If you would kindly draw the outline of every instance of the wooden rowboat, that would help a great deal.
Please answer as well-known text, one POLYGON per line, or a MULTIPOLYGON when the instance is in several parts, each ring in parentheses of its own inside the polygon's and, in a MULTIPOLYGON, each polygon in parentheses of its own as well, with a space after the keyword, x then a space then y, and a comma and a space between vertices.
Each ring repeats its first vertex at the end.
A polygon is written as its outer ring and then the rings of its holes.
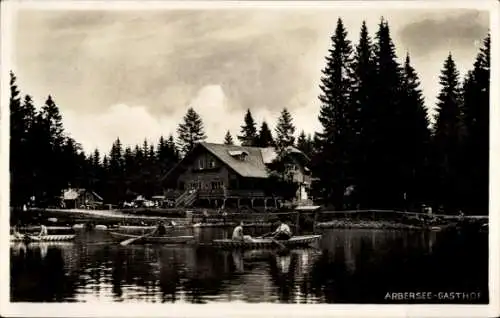
MULTIPOLYGON (((195 236, 165 236, 157 237, 147 236, 136 241, 133 243, 152 244, 183 244, 192 242, 195 236)), ((113 232, 109 232, 110 235, 117 239, 121 240, 125 240, 138 237, 137 238, 141 237, 141 235, 136 235, 123 233, 113 232)))
POLYGON ((197 228, 203 228, 220 227, 233 227, 235 224, 232 222, 222 223, 224 222, 219 222, 215 223, 196 223, 192 225, 192 227, 197 228))
POLYGON ((153 230, 158 226, 154 225, 149 226, 141 225, 121 225, 117 227, 119 228, 117 229, 124 230, 153 230))
MULTIPOLYGON (((212 246, 219 248, 228 249, 253 249, 274 248, 278 248, 281 246, 273 240, 269 238, 254 238, 250 241, 240 241, 229 239, 218 239, 212 241, 212 246)), ((312 244, 317 243, 320 239, 322 235, 306 235, 302 236, 295 236, 287 240, 283 240, 277 241, 288 248, 292 248, 308 246, 312 244)))
POLYGON ((20 241, 29 242, 52 242, 69 241, 73 240, 76 236, 77 235, 47 235, 39 237, 40 236, 23 235, 19 236, 11 235, 10 237, 10 241, 15 242, 22 242, 20 241))
MULTIPOLYGON (((72 229, 72 227, 68 226, 46 226, 47 230, 50 231, 71 231, 72 229)), ((23 226, 25 227, 20 227, 19 226, 18 231, 22 232, 31 231, 40 231, 41 227, 39 226, 23 226)))

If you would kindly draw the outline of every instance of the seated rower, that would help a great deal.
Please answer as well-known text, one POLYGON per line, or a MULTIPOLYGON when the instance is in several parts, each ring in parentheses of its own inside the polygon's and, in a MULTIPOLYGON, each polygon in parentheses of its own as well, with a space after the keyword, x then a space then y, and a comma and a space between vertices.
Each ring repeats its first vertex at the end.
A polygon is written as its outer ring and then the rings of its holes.
POLYGON ((283 221, 280 221, 280 224, 276 230, 276 231, 273 232, 272 235, 276 240, 287 240, 291 238, 292 237, 292 233, 289 226, 283 221))
POLYGON ((243 221, 241 221, 239 225, 234 228, 232 236, 232 240, 245 241, 247 241, 252 240, 251 236, 247 235, 244 235, 243 230, 243 221))
POLYGON ((48 231, 46 226, 42 224, 40 224, 41 230, 39 234, 39 237, 46 236, 48 235, 48 231))
POLYGON ((166 235, 167 231, 166 226, 165 226, 163 221, 159 221, 157 228, 149 235, 156 236, 162 236, 166 235))
POLYGON ((19 232, 18 225, 14 225, 13 230, 13 236, 19 239, 23 238, 24 236, 19 232))

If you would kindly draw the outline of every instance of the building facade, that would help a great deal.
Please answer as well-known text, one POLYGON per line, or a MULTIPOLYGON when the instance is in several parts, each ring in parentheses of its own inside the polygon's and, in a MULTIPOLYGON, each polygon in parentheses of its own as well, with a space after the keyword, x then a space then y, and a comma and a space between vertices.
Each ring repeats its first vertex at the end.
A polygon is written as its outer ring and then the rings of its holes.
MULTIPOLYGON (((268 166, 274 162, 278 155, 273 148, 248 147, 208 143, 199 143, 184 157, 182 161, 171 170, 167 174, 163 179, 166 193, 173 193, 177 190, 180 194, 176 199, 176 206, 186 206, 199 205, 212 207, 241 206, 256 207, 276 207, 282 199, 278 196, 274 195, 269 182, 270 175, 268 166)), ((308 158, 301 152, 294 148, 288 148, 286 154, 285 167, 283 173, 298 186, 295 200, 299 201, 307 199, 307 190, 310 184, 310 176, 307 168, 308 158)))

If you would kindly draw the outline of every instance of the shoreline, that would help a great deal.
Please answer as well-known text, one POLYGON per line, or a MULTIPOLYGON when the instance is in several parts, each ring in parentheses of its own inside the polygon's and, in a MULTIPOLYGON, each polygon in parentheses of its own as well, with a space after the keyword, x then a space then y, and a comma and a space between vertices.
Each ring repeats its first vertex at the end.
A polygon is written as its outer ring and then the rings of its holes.
MULTIPOLYGON (((22 224, 31 224, 39 222, 43 220, 44 224, 48 222, 55 226, 60 225, 66 225, 91 222, 97 225, 134 225, 143 226, 152 224, 162 220, 172 220, 182 226, 198 228, 213 228, 233 226, 240 221, 234 214, 225 222, 216 218, 207 222, 195 221, 189 217, 189 212, 185 210, 178 210, 170 215, 156 216, 126 213, 125 211, 117 210, 96 210, 74 209, 41 209, 37 208, 26 211, 19 211, 15 217, 22 224), (50 221, 51 217, 56 220, 50 221), (186 216, 178 217, 183 214, 186 216)), ((479 219, 469 219, 460 221, 452 218, 435 220, 430 222, 422 220, 416 222, 413 220, 406 222, 402 219, 390 220, 372 220, 354 219, 347 217, 341 217, 327 221, 318 221, 314 224, 310 218, 306 221, 307 227, 313 227, 317 229, 381 229, 440 230, 451 228, 457 228, 467 225, 478 225, 482 228, 487 228, 487 223, 485 224, 479 219)), ((244 220, 246 227, 272 227, 275 223, 262 220, 244 220)), ((244 218, 252 215, 242 214, 244 218)), ((13 210, 11 208, 11 219, 13 210)))
POLYGON ((428 225, 413 225, 409 224, 399 223, 384 221, 356 221, 338 220, 334 220, 336 221, 320 222, 316 223, 316 228, 321 229, 392 229, 425 230, 429 229, 432 230, 441 230, 447 228, 455 228, 457 224, 450 224, 428 225))

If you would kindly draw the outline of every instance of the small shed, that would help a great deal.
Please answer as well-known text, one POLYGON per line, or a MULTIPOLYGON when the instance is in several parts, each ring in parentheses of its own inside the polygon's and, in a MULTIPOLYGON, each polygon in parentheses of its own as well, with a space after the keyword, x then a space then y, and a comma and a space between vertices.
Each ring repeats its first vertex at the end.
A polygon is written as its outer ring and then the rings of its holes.
POLYGON ((67 208, 73 209, 80 208, 94 208, 98 205, 103 205, 103 198, 93 191, 85 189, 79 188, 71 188, 63 191, 62 199, 63 201, 63 206, 67 208))

